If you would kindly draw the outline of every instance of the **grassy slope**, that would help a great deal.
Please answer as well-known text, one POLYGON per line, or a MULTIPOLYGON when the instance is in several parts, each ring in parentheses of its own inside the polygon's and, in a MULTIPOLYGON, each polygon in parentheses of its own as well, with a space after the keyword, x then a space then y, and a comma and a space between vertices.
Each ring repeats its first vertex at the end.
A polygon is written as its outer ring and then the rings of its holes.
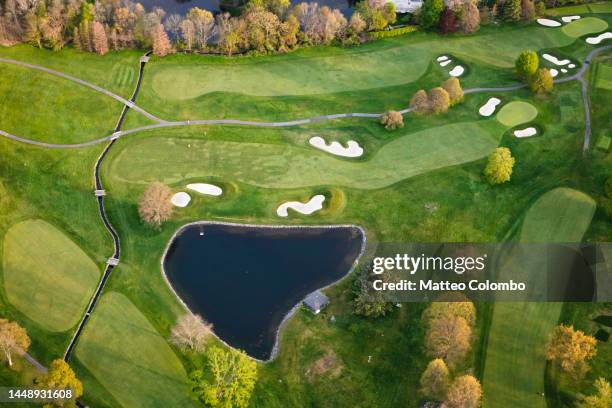
POLYGON ((183 367, 163 338, 133 304, 122 293, 108 292, 102 298, 76 349, 76 355, 79 360, 116 399, 124 406, 136 406, 157 407, 184 406, 190 403, 186 397, 187 379, 183 367))
POLYGON ((9 301, 19 310, 47 330, 60 332, 69 329, 79 321, 99 278, 100 271, 97 265, 72 241, 59 230, 42 220, 28 220, 12 226, 4 237, 4 287, 9 301))
MULTIPOLYGON (((540 303, 503 302, 495 304, 488 340, 483 384, 485 397, 485 407, 545 407, 544 390, 544 371, 546 366, 545 347, 550 332, 558 322, 562 303, 540 303)), ((519 238, 519 242, 580 242, 591 221, 595 208, 595 202, 588 196, 578 191, 566 188, 557 188, 544 194, 530 207, 525 216, 519 238)), ((507 267, 500 274, 500 280, 508 280, 517 276, 511 268, 507 267)))

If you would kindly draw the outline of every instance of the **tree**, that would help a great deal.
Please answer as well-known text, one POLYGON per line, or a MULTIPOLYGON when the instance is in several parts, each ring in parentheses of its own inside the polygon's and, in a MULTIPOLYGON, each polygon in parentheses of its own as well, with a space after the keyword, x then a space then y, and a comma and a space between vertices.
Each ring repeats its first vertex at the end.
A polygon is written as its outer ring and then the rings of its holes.
POLYGON ((521 4, 521 0, 508 0, 504 5, 504 16, 506 20, 516 22, 520 21, 522 13, 521 4))
POLYGON ((451 77, 442 84, 442 88, 447 91, 450 99, 450 105, 452 106, 457 104, 463 102, 464 98, 464 93, 460 83, 459 79, 455 77, 451 77))
POLYGON ((139 203, 139 214, 141 219, 146 223, 154 227, 158 227, 172 216, 173 210, 173 206, 171 202, 172 192, 168 186, 158 182, 150 184, 143 193, 139 203))
POLYGON ((536 10, 536 14, 537 16, 541 16, 545 15, 546 11, 546 5, 544 0, 541 0, 537 2, 535 6, 536 10))
POLYGON ((536 14, 535 5, 533 0, 522 0, 522 6, 521 17, 523 21, 526 21, 530 22, 535 20, 536 14))
POLYGON ((198 315, 189 313, 180 317, 175 325, 172 329, 171 334, 170 341, 178 347, 182 349, 190 349, 199 352, 203 350, 205 340, 211 333, 212 329, 212 325, 206 322, 198 315))
POLYGON ((72 398, 69 400, 64 399, 55 401, 54 404, 61 407, 68 405, 69 401, 73 406, 75 400, 83 394, 83 384, 77 379, 75 374, 71 367, 63 359, 57 359, 52 361, 47 373, 37 378, 36 383, 40 388, 51 389, 68 389, 72 390, 72 398))
POLYGON ((548 93, 552 91, 554 84, 553 78, 551 73, 549 69, 542 68, 537 71, 537 73, 530 79, 529 83, 530 89, 535 93, 548 93))
POLYGON ((433 357, 443 359, 449 366, 453 366, 463 358, 469 350, 470 346, 471 329, 464 318, 460 317, 446 317, 437 319, 432 321, 427 332, 425 341, 427 354, 433 357))
POLYGON ((455 13, 451 8, 445 7, 441 14, 439 22, 439 28, 440 32, 446 34, 455 32, 457 28, 456 17, 455 13))
POLYGON ((539 67, 539 59, 537 53, 533 51, 523 51, 519 56, 516 61, 515 66, 516 71, 519 78, 524 81, 529 80, 537 71, 539 67))
POLYGON ((485 168, 484 173, 488 181, 492 184, 501 184, 510 181, 515 160, 512 156, 509 148, 505 147, 499 147, 489 156, 487 165, 485 168))
POLYGON ((452 408, 476 408, 480 406, 482 395, 482 390, 479 381, 474 377, 470 375, 464 375, 455 379, 449 389, 445 403, 445 407, 452 408))
POLYGON ((391 110, 391 111, 386 112, 382 115, 380 119, 380 123, 388 130, 394 130, 398 128, 402 128, 404 126, 403 117, 400 112, 391 110))
POLYGON ((557 364, 575 379, 581 378, 588 370, 587 360, 593 358, 596 354, 596 339, 579 330, 574 330, 573 326, 566 326, 562 324, 555 328, 547 349, 547 358, 557 364))
POLYGON ((423 313, 423 317, 429 324, 438 319, 445 318, 460 317, 464 319, 470 326, 474 325, 476 318, 476 313, 474 305, 471 301, 453 301, 449 302, 439 301, 433 301, 430 305, 423 313))
POLYGON ((444 0, 424 0, 421 9, 420 19, 419 21, 421 26, 426 29, 431 29, 438 26, 441 14, 444 8, 444 0))
POLYGON ((30 338, 29 338, 25 329, 21 327, 18 323, 10 321, 6 319, 0 319, 0 347, 10 367, 13 363, 12 358, 12 354, 22 355, 26 353, 31 343, 30 338))
POLYGON ((428 99, 429 109, 432 113, 437 114, 443 113, 447 112, 450 106, 450 97, 448 92, 444 89, 440 87, 435 88, 431 89, 428 95, 428 99))
POLYGON ((232 349, 226 351, 214 345, 206 352, 206 366, 204 370, 197 370, 192 372, 189 377, 192 392, 204 403, 212 407, 235 407, 242 408, 248 405, 257 377, 257 367, 255 361, 248 358, 244 352, 232 349))
POLYGON ((156 56, 161 57, 165 56, 172 52, 172 47, 169 40, 168 36, 162 24, 158 24, 155 30, 153 40, 153 51, 156 56))
POLYGON ((425 90, 420 89, 416 92, 410 101, 410 108, 414 110, 416 113, 423 114, 429 112, 429 105, 428 96, 425 90))
POLYGON ((105 55, 108 51, 108 41, 104 27, 100 22, 94 21, 92 30, 93 42, 93 47, 94 51, 100 55, 105 55))
POLYGON ((461 29, 464 33, 473 33, 477 31, 480 27, 480 13, 476 4, 475 0, 467 0, 462 4, 461 8, 459 24, 461 29))
POLYGON ((596 394, 585 397, 583 401, 579 404, 579 408, 607 408, 612 407, 612 389, 609 383, 605 379, 600 377, 595 382, 595 386, 597 391, 596 394))
POLYGON ((215 31, 215 22, 214 17, 210 11, 195 7, 190 9, 185 18, 191 22, 192 34, 192 41, 196 47, 203 51, 206 48, 208 43, 213 36, 215 31))
POLYGON ((426 398, 430 398, 439 401, 444 399, 450 382, 450 373, 448 368, 444 361, 444 360, 438 358, 430 361, 426 369, 423 373, 420 379, 420 388, 421 392, 426 398))

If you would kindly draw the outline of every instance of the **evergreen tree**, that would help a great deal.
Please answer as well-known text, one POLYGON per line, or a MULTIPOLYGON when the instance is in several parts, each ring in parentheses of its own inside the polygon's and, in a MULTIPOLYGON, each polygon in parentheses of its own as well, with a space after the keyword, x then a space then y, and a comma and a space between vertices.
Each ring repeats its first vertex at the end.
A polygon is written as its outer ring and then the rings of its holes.
POLYGON ((438 26, 439 21, 444 7, 444 0, 424 0, 421 8, 420 23, 421 27, 427 29, 431 29, 438 26))

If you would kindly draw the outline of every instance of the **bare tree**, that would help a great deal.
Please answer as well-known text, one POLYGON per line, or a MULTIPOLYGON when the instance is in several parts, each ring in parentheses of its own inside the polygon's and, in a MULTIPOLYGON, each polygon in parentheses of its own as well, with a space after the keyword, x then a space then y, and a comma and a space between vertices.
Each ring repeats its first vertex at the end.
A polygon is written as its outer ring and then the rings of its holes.
POLYGON ((178 14, 172 14, 166 18, 164 24, 168 32, 172 36, 172 40, 176 42, 179 38, 180 30, 181 29, 182 17, 178 14))
POLYGON ((211 333, 212 329, 212 325, 204 321, 200 316, 189 313, 180 317, 171 332, 170 341, 178 347, 182 349, 190 349, 199 352, 203 350, 205 340, 211 333))
POLYGON ((171 202, 172 192, 170 188, 166 185, 158 182, 155 182, 150 184, 144 192, 140 200, 139 207, 139 215, 144 222, 155 227, 159 227, 162 223, 170 218, 173 212, 173 206, 171 202))

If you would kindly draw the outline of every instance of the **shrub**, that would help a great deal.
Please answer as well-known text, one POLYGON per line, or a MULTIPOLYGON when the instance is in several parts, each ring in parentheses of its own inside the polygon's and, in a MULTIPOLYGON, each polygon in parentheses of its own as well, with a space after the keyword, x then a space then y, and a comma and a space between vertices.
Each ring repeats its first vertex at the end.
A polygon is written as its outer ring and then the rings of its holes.
POLYGON ((381 116, 380 123, 388 130, 394 130, 398 128, 402 128, 404 126, 403 117, 398 111, 388 111, 381 116))
POLYGON ((378 31, 370 33, 371 38, 376 39, 380 39, 385 38, 394 37, 418 31, 418 26, 407 26, 399 28, 390 30, 378 31))

